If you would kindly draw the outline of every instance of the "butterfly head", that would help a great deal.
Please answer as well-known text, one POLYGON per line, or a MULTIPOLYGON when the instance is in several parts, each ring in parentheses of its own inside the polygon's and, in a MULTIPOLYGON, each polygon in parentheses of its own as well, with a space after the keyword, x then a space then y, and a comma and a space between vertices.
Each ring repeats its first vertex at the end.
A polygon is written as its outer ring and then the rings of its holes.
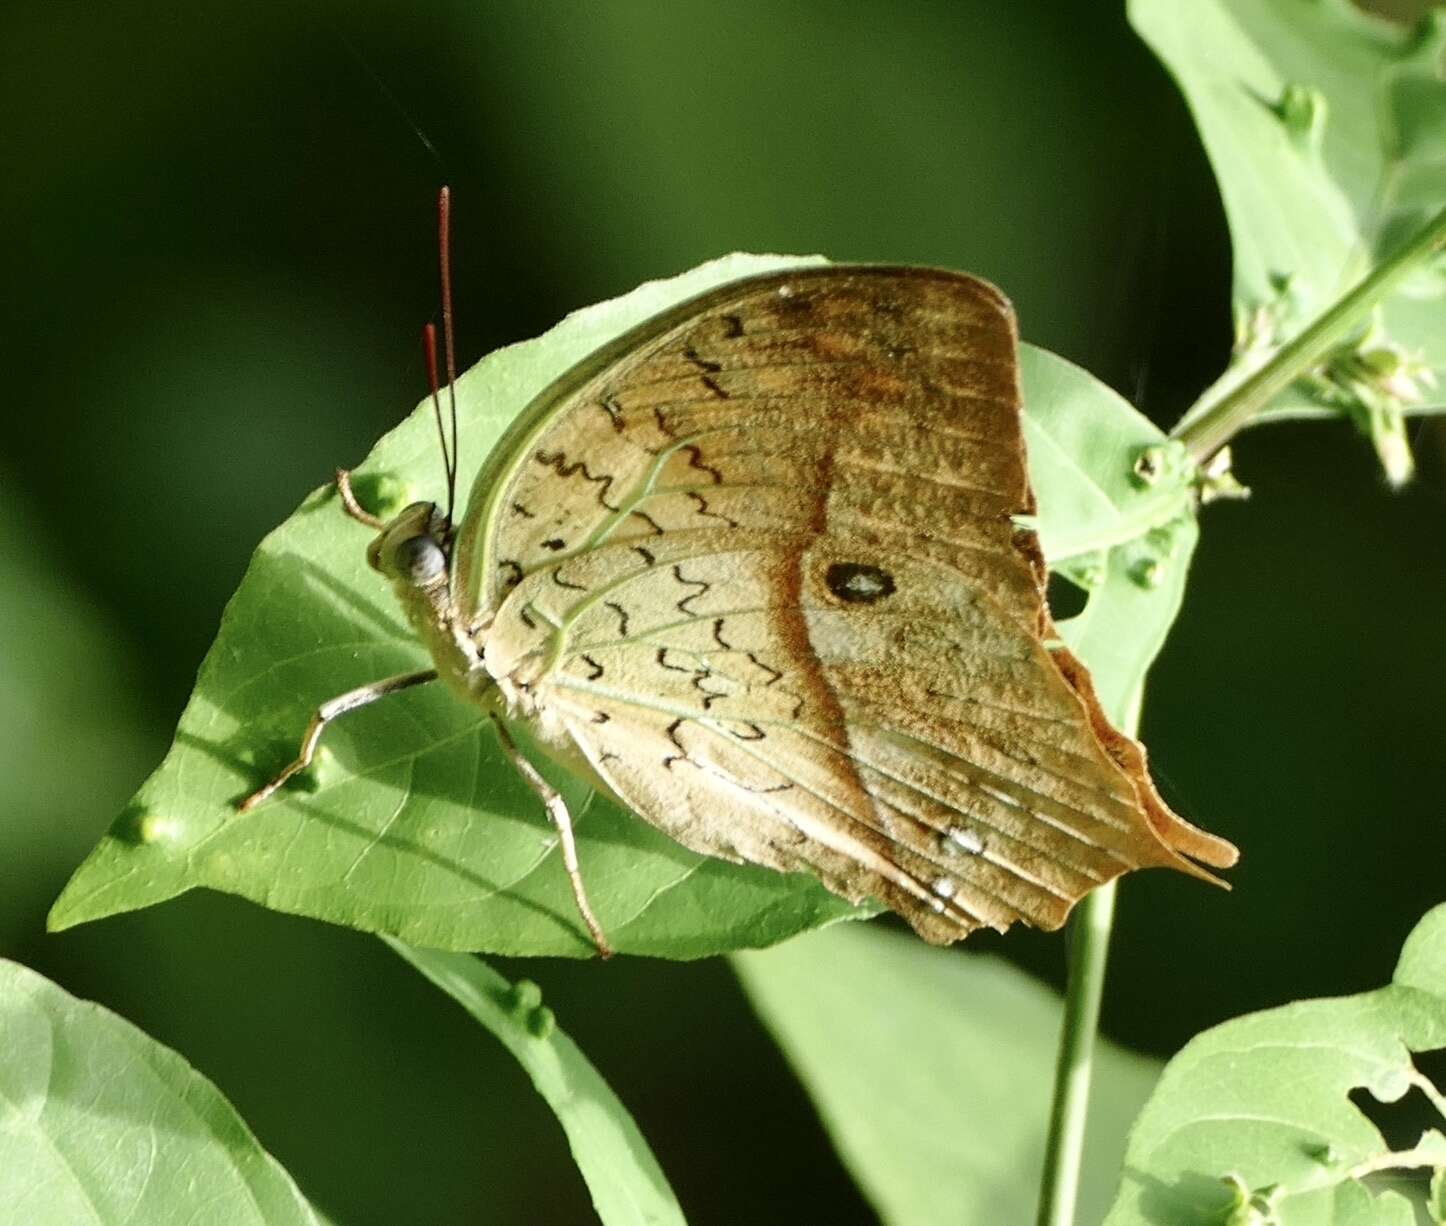
POLYGON ((450 527, 447 518, 433 502, 416 502, 408 506, 381 527, 378 535, 367 548, 367 559, 372 568, 393 582, 429 592, 444 587, 448 579, 448 546, 450 527))

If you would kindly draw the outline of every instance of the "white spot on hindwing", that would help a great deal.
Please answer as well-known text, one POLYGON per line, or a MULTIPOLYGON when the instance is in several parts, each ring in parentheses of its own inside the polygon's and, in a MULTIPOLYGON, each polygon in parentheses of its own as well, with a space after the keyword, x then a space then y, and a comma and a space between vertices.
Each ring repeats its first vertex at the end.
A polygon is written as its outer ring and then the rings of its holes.
POLYGON ((965 853, 976 856, 984 851, 983 838, 975 831, 965 827, 952 827, 940 838, 945 850, 956 853, 965 853))

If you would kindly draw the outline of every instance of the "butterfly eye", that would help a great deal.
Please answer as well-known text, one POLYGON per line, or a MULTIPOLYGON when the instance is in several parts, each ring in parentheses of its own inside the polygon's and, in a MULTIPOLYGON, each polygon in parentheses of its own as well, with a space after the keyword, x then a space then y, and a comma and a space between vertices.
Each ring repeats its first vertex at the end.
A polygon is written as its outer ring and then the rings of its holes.
POLYGON ((446 570, 446 558, 441 546, 429 535, 416 535, 402 540, 395 546, 392 556, 392 566, 395 573, 418 586, 424 586, 430 583, 446 570))

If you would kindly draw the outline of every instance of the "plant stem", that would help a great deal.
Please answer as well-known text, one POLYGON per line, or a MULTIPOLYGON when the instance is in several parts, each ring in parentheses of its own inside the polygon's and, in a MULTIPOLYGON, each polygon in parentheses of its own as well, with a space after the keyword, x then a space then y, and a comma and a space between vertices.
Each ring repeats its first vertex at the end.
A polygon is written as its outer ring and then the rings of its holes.
MULTIPOLYGON (((1093 1059, 1115 902, 1115 882, 1091 892, 1078 906, 1069 924, 1068 979, 1037 1222, 1038 1226, 1072 1226, 1079 1189, 1093 1059)), ((1368 316, 1369 312, 1413 270, 1446 246, 1446 209, 1442 209, 1424 229, 1377 267, 1237 387, 1174 431, 1194 461, 1202 463, 1302 374, 1314 366, 1368 316)), ((1133 730, 1138 714, 1138 701, 1130 717, 1119 721, 1133 730)))
POLYGON ((1446 246, 1446 209, 1442 209, 1420 232, 1379 265, 1307 327, 1278 350, 1266 364, 1198 416, 1176 428, 1175 437, 1184 443, 1191 458, 1200 463, 1207 459, 1301 375, 1321 361, 1348 333, 1364 321, 1372 309, 1415 269, 1446 246))
POLYGON ((1441 1117, 1446 1123, 1446 1098, 1430 1079, 1412 1067, 1408 1075, 1410 1082, 1427 1097, 1441 1117))
POLYGON ((1037 1222, 1039 1226, 1072 1226, 1079 1186, 1093 1058, 1115 902, 1115 882, 1110 882, 1087 895, 1078 905, 1068 924, 1068 981, 1037 1222))
POLYGON ((1424 1142, 1410 1150, 1390 1151, 1352 1167, 1347 1173, 1350 1179, 1362 1179, 1367 1175, 1389 1170, 1407 1170, 1425 1167, 1438 1167, 1441 1159, 1441 1145, 1424 1142))

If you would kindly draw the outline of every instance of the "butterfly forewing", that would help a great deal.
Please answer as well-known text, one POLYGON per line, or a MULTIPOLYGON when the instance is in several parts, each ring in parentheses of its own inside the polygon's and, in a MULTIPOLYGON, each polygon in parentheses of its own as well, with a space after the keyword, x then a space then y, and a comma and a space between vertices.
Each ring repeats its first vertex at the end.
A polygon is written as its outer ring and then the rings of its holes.
POLYGON ((464 531, 463 592, 476 591, 475 617, 487 665, 559 757, 581 757, 625 805, 697 852, 810 872, 847 898, 880 898, 930 940, 950 941, 981 925, 1003 928, 1017 918, 1054 928, 1082 893, 1132 867, 1183 862, 1170 845, 1190 836, 1192 853, 1227 854, 1159 804, 1134 746, 1108 729, 1073 661, 1050 654, 1041 558, 1013 517, 1033 510, 1024 464, 1012 313, 996 290, 966 276, 926 270, 832 267, 759 277, 712 293, 631 334, 549 390, 523 419, 508 467, 485 473, 464 531))
MULTIPOLYGON (((815 533, 849 509, 852 530, 920 531, 942 545, 1012 551, 1009 513, 1030 502, 1020 439, 1012 315, 998 291, 968 277, 927 269, 827 267, 759 277, 714 291, 640 326, 563 376, 523 413, 479 476, 460 536, 458 594, 472 609, 494 610, 520 574, 600 543, 698 527, 794 526, 815 533), (939 483, 925 507, 910 491, 919 476, 939 483), (834 482, 834 465, 847 465, 856 479, 834 482), (862 428, 845 436, 837 430, 851 421, 862 428)), ((1021 593, 1033 585, 1027 566, 1010 568, 1021 593)))

